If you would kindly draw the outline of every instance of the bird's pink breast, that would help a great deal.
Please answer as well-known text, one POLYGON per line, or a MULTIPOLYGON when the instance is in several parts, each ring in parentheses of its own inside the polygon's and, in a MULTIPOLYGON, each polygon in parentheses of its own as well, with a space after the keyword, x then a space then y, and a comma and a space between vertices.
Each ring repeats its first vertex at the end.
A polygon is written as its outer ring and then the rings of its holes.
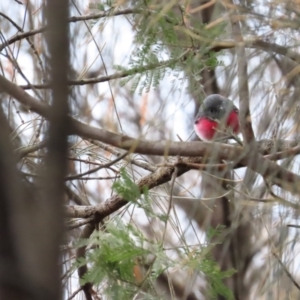
POLYGON ((194 124, 194 128, 197 134, 202 140, 207 141, 213 139, 215 132, 216 127, 217 129, 218 123, 214 121, 204 117, 200 119, 199 119, 197 123, 194 124))
POLYGON ((232 128, 232 131, 236 134, 238 134, 240 129, 239 126, 239 122, 238 113, 236 111, 232 111, 229 115, 227 121, 227 126, 232 128))
MULTIPOLYGON (((219 124, 213 120, 212 120, 208 118, 202 117, 194 124, 194 128, 197 134, 201 139, 205 141, 209 141, 212 140, 215 134, 219 124)), ((238 134, 240 129, 239 127, 239 123, 238 114, 236 111, 232 111, 229 115, 227 119, 226 126, 231 127, 232 131, 236 134, 238 134)))

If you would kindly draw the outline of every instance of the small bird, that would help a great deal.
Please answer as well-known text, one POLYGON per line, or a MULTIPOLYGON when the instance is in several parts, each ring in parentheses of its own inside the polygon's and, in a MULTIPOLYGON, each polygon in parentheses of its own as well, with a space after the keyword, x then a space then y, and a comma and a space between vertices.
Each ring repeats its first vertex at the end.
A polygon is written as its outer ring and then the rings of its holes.
POLYGON ((239 111, 232 101, 218 94, 213 94, 205 98, 195 118, 194 125, 194 129, 199 138, 204 141, 210 141, 218 139, 222 139, 228 137, 229 132, 236 134, 238 134, 240 130, 239 119, 238 115, 239 111))

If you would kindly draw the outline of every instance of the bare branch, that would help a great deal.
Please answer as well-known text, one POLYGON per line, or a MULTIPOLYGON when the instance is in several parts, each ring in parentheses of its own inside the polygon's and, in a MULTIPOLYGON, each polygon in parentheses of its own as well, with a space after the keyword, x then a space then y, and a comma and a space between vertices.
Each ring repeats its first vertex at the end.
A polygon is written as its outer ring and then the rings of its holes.
POLYGON ((118 16, 122 15, 135 14, 143 13, 143 10, 139 9, 133 9, 129 8, 131 9, 117 10, 111 10, 95 14, 93 14, 82 16, 74 16, 69 18, 69 22, 74 22, 83 21, 100 19, 106 17, 118 16))
MULTIPOLYGON (((68 21, 70 22, 74 22, 91 20, 100 19, 106 17, 123 15, 140 13, 143 11, 139 9, 124 9, 126 10, 112 11, 108 11, 100 13, 87 15, 83 16, 74 16, 69 18, 68 21)), ((23 32, 22 28, 20 27, 15 23, 13 23, 16 28, 17 26, 18 30, 22 33, 19 33, 10 38, 6 43, 0 44, 0 51, 2 51, 5 47, 25 38, 27 38, 36 34, 45 32, 47 30, 47 26, 44 26, 37 29, 26 32, 23 32)), ((8 19, 8 16, 5 15, 0 12, 0 15, 8 19)), ((27 41, 31 43, 29 40, 27 41)), ((12 22, 11 18, 10 21, 12 22)))
POLYGON ((124 158, 128 155, 128 152, 126 152, 119 156, 114 160, 107 163, 99 166, 93 169, 87 171, 83 173, 71 176, 66 177, 65 180, 68 180, 79 179, 84 176, 87 175, 91 174, 100 170, 100 169, 107 168, 108 168, 124 158))
POLYGON ((59 275, 61 271, 58 263, 60 254, 59 250, 59 246, 62 242, 64 229, 62 204, 65 190, 64 179, 67 169, 67 160, 66 160, 68 144, 67 140, 70 123, 68 116, 69 110, 69 90, 67 85, 67 81, 69 70, 69 24, 68 22, 69 4, 67 0, 52 0, 46 2, 44 10, 49 30, 46 35, 46 40, 49 53, 49 57, 51 96, 52 100, 49 109, 49 125, 47 146, 47 150, 45 158, 45 163, 39 168, 38 173, 42 176, 37 180, 40 199, 39 209, 44 211, 43 232, 44 239, 40 238, 41 257, 46 255, 48 259, 44 260, 44 267, 47 272, 44 272, 44 279, 51 288, 54 298, 60 299, 60 288, 59 275))
MULTIPOLYGON (((156 141, 156 142, 133 138, 90 126, 69 117, 71 128, 69 134, 75 134, 80 136, 85 139, 94 139, 111 145, 120 148, 136 153, 154 155, 184 156, 197 157, 201 156, 205 157, 213 152, 216 159, 235 160, 235 162, 248 167, 261 175, 270 177, 274 183, 287 190, 293 193, 300 194, 300 176, 293 173, 268 160, 264 159, 261 155, 253 153, 245 153, 244 149, 240 147, 227 144, 203 142, 194 142, 192 147, 188 146, 192 143, 164 141, 156 141)), ((49 119, 49 106, 40 102, 28 94, 19 87, 9 81, 4 77, 0 75, 0 88, 26 106, 30 106, 31 110, 49 119)))
MULTIPOLYGON (((93 232, 95 228, 95 223, 93 222, 86 225, 81 233, 80 238, 83 239, 87 239, 90 237, 93 232)), ((92 293, 92 285, 91 283, 87 283, 81 286, 81 287, 84 292, 86 299, 87 300, 93 300, 92 293)), ((86 253, 86 246, 82 246, 77 249, 76 253, 76 257, 77 259, 84 258, 86 253)), ((88 270, 88 269, 87 265, 84 265, 78 268, 78 272, 79 278, 81 278, 85 275, 88 270)))
MULTIPOLYGON (((94 78, 77 80, 70 80, 68 81, 68 85, 74 86, 90 84, 94 84, 98 83, 105 82, 116 79, 120 79, 132 75, 149 71, 160 68, 168 67, 168 66, 178 62, 186 60, 187 56, 187 55, 190 51, 191 50, 187 50, 179 56, 179 57, 167 60, 161 61, 157 63, 151 64, 144 66, 123 71, 114 73, 114 74, 94 78)), ((34 88, 39 89, 49 89, 49 84, 40 84, 36 85, 20 85, 21 88, 25 90, 34 88)))
POLYGON ((45 140, 37 144, 21 148, 16 150, 17 154, 20 157, 18 158, 22 158, 24 157, 28 154, 44 148, 47 146, 47 140, 45 140))
MULTIPOLYGON (((245 47, 238 18, 234 12, 230 17, 232 27, 232 31, 233 38, 236 44, 235 46, 237 55, 238 73, 239 99, 239 119, 241 127, 241 131, 243 136, 244 143, 249 144, 255 141, 254 133, 253 131, 249 103, 248 73, 247 70, 247 60, 245 51, 245 47)), ((229 1, 233 4, 234 5, 233 1, 229 1)))
POLYGON ((287 268, 278 256, 273 250, 272 252, 273 256, 274 256, 281 266, 288 277, 292 282, 298 290, 300 290, 300 286, 294 278, 287 268))
MULTIPOLYGON (((102 219, 116 211, 120 208, 128 203, 125 199, 117 195, 115 195, 104 202, 96 206, 69 206, 65 208, 67 216, 71 218, 88 218, 94 215, 98 218, 102 219)), ((136 183, 140 189, 140 192, 143 193, 143 187, 147 187, 149 190, 155 187, 165 183, 171 180, 174 173, 175 167, 173 166, 171 167, 163 167, 159 168, 153 173, 142 178, 136 183)), ((192 168, 194 163, 201 163, 202 158, 186 158, 181 165, 176 166, 177 170, 176 177, 180 176, 190 170, 189 164, 193 163, 192 164, 192 168)), ((275 173, 275 177, 272 177, 275 183, 285 188, 287 184, 288 180, 294 180, 291 178, 287 178, 286 181, 280 179, 282 175, 281 173, 275 173)), ((274 172, 278 172, 276 163, 270 164, 265 173, 265 176, 272 176, 274 172)), ((265 165, 266 160, 260 157, 258 159, 258 165, 262 171, 265 165)), ((288 205, 288 204, 284 202, 285 206, 294 207, 292 208, 298 209, 299 206, 288 205)), ((297 193, 299 193, 299 189, 295 189, 297 190, 297 193)), ((292 184, 289 188, 293 188, 292 184)))

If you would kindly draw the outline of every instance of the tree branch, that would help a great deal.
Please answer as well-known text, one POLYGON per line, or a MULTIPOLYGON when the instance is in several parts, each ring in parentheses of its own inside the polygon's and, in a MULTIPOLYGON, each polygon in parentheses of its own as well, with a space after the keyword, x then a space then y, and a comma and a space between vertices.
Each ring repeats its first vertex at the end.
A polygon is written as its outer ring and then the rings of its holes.
POLYGON ((40 224, 43 230, 43 237, 45 238, 40 240, 41 256, 44 260, 44 278, 53 291, 54 298, 60 299, 60 286, 59 275, 61 271, 59 264, 60 255, 59 246, 62 242, 64 233, 63 210, 62 206, 64 198, 65 186, 64 179, 67 172, 67 167, 68 135, 70 123, 69 115, 69 89, 67 85, 67 79, 69 75, 70 47, 68 15, 69 13, 69 2, 66 0, 52 0, 46 2, 44 8, 44 13, 49 29, 45 35, 49 57, 47 64, 49 65, 51 105, 48 110, 49 112, 49 127, 46 136, 48 136, 47 147, 44 162, 38 169, 38 173, 40 176, 37 181, 40 199, 40 210, 45 211, 44 220, 40 224), (43 258, 46 254, 47 259, 43 258))
POLYGON ((15 151, 20 159, 24 157, 28 154, 44 148, 47 146, 47 140, 44 140, 39 143, 32 145, 20 148, 15 151))
POLYGON ((288 277, 292 282, 297 289, 300 290, 300 286, 289 271, 288 269, 275 252, 276 251, 272 251, 273 256, 274 256, 284 271, 288 277))
MULTIPOLYGON (((80 122, 70 116, 67 121, 70 122, 70 130, 69 135, 77 135, 87 139, 94 139, 131 152, 142 154, 169 156, 207 157, 213 153, 216 160, 222 159, 225 160, 234 160, 235 162, 248 167, 261 175, 270 177, 279 186, 293 193, 300 194, 300 177, 297 175, 283 168, 275 163, 265 159, 260 155, 254 153, 245 153, 244 149, 240 147, 227 144, 203 142, 192 142, 192 147, 190 142, 150 141, 139 139, 135 139, 128 136, 117 134, 106 130, 93 127, 80 122)), ((12 83, 2 76, 0 76, 0 88, 21 103, 31 108, 31 110, 49 119, 49 105, 40 102, 16 85, 12 83)))
MULTIPOLYGON (((74 86, 90 84, 94 84, 98 83, 105 82, 115 79, 119 79, 130 76, 136 74, 145 72, 160 68, 167 67, 175 63, 186 60, 187 56, 187 54, 191 51, 188 49, 179 56, 176 58, 171 59, 158 62, 159 63, 150 64, 143 66, 115 73, 110 75, 92 78, 88 79, 74 80, 70 80, 68 81, 68 85, 74 86)), ((29 84, 31 85, 22 85, 18 86, 25 90, 34 88, 39 89, 49 89, 49 84, 41 84, 33 85, 29 84)))
MULTIPOLYGON (((86 79, 76 80, 69 80, 67 85, 76 86, 91 84, 95 84, 105 82, 112 80, 124 78, 134 74, 142 73, 143 72, 152 70, 157 68, 166 67, 171 64, 178 62, 180 59, 185 60, 184 55, 186 55, 188 51, 186 51, 179 58, 163 61, 156 64, 152 64, 138 68, 131 69, 109 75, 86 79)), ((245 44, 245 47, 250 48, 260 49, 269 52, 274 52, 278 54, 283 55, 297 62, 300 62, 300 55, 297 53, 290 50, 285 47, 272 43, 265 42, 261 40, 256 40, 250 39, 243 42, 238 43, 241 45, 245 44)), ((212 41, 212 46, 208 48, 208 51, 218 52, 222 50, 230 49, 236 47, 236 43, 231 40, 226 40, 224 41, 212 41)), ((49 84, 29 84, 25 85, 19 85, 22 89, 26 90, 34 88, 37 89, 49 89, 49 84)))
MULTIPOLYGON (((106 17, 124 15, 131 14, 140 13, 143 11, 140 9, 124 9, 126 10, 112 11, 112 10, 100 13, 87 15, 83 16, 74 16, 69 18, 68 21, 70 22, 74 22, 91 20, 100 19, 106 17)), ((0 44, 0 53, 5 47, 25 38, 27 38, 36 34, 44 32, 47 30, 47 26, 44 26, 37 29, 26 32, 23 32, 22 28, 21 28, 15 23, 13 23, 15 27, 17 27, 20 32, 21 30, 21 33, 19 33, 8 39, 6 43, 0 44)), ((0 15, 8 19, 8 16, 5 15, 0 12, 0 15)))
MULTIPOLYGON (((74 218, 88 218, 92 216, 97 216, 97 220, 101 220, 119 209, 129 203, 119 195, 115 195, 108 199, 103 203, 96 206, 69 206, 65 208, 67 217, 74 218)), ((190 164, 201 163, 204 159, 197 157, 199 158, 185 158, 182 160, 182 164, 177 164, 175 168, 175 166, 158 168, 155 172, 144 177, 137 181, 137 185, 139 188, 142 194, 144 190, 143 187, 147 187, 149 190, 160 185, 170 181, 174 173, 176 167, 178 171, 177 170, 176 178, 182 175, 191 169, 190 164)), ((279 178, 275 178, 278 185, 284 185, 280 180, 281 173, 274 173, 278 172, 277 165, 273 163, 268 168, 264 176, 272 176, 272 174, 278 174, 279 178)), ((265 166, 265 162, 269 162, 265 159, 258 156, 258 160, 257 164, 264 168, 265 166)), ((298 208, 298 206, 293 206, 293 208, 298 208)))
MULTIPOLYGON (((237 57, 238 80, 239 104, 239 119, 241 127, 241 132, 243 136, 243 140, 246 145, 255 142, 254 132, 253 131, 250 111, 249 104, 250 100, 249 99, 248 76, 247 67, 247 60, 245 50, 245 46, 239 22, 237 15, 234 13, 230 15, 230 19, 232 27, 232 33, 235 44, 236 51, 237 57)), ((229 1, 233 4, 234 5, 233 1, 229 1)))
MULTIPOLYGON (((95 228, 95 224, 96 223, 92 222, 85 226, 80 235, 80 239, 88 239, 91 235, 93 232, 95 228)), ((86 300, 93 300, 92 293, 92 284, 90 283, 85 283, 85 284, 81 286, 86 298, 86 300)), ((84 258, 85 256, 86 250, 86 246, 82 246, 77 249, 76 253, 76 257, 77 259, 84 258)), ((79 278, 81 278, 87 273, 88 269, 87 265, 84 265, 78 268, 78 274, 79 278)))

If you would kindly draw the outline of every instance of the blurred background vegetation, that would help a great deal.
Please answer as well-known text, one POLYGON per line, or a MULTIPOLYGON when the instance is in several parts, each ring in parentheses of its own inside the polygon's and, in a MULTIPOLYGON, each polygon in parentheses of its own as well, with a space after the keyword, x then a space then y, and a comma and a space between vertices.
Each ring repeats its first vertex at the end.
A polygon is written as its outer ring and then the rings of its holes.
MULTIPOLYGON (((121 1, 44 1, 1 0, 0 5, 0 74, 43 104, 51 105, 53 114, 42 113, 26 100, 22 101, 0 81, 3 133, 0 137, 3 169, 0 177, 2 188, 0 195, 3 200, 0 240, 7 246, 0 248, 0 265, 10 257, 13 267, 5 266, 0 273, 0 293, 20 291, 16 299, 53 299, 238 299, 299 299, 299 199, 299 194, 292 194, 237 162, 226 172, 207 167, 201 171, 190 165, 183 169, 173 164, 181 158, 168 157, 168 148, 162 156, 135 153, 134 146, 127 152, 109 141, 111 132, 141 140, 158 141, 189 141, 191 148, 198 139, 193 132, 193 119, 206 95, 218 93, 229 98, 239 107, 238 63, 245 62, 248 74, 242 79, 248 82, 251 118, 256 140, 268 139, 264 155, 283 150, 288 151, 276 163, 299 175, 298 145, 299 138, 299 50, 300 0, 251 0, 121 1), (63 103, 68 103, 68 112, 73 118, 90 126, 103 129, 107 134, 106 140, 70 133, 63 103), (46 276, 40 283, 36 274, 29 283, 23 278, 40 267, 42 273, 48 273, 48 254, 52 265, 58 263, 59 269, 52 272, 53 283, 46 276), (68 79, 56 88, 66 94, 56 94, 51 82, 60 73, 68 79), (58 39, 47 38, 48 32, 68 42, 69 49, 58 39), (7 275, 10 268, 24 275, 12 278, 7 275), (40 255, 40 261, 35 254, 25 264, 21 264, 31 251, 40 255), (237 55, 236 46, 245 47, 245 57, 237 55), (240 41, 239 45, 232 28, 237 25, 240 41), (17 188, 27 190, 16 195, 9 192, 17 188), (17 180, 8 171, 16 168, 17 180), (68 216, 62 216, 63 204, 68 216), (51 196, 58 197, 50 206, 51 196), (48 176, 51 165, 55 171, 48 176), (16 222, 22 216, 24 223, 16 222), (277 145, 270 149, 269 143, 277 145), (5 157, 15 156, 11 161, 5 157), (67 14, 62 17, 63 8, 67 14)), ((210 163, 215 153, 206 153, 204 163, 210 163)), ((222 152, 222 145, 216 143, 212 148, 222 152)), ((284 182, 290 178, 280 178, 284 182)))

